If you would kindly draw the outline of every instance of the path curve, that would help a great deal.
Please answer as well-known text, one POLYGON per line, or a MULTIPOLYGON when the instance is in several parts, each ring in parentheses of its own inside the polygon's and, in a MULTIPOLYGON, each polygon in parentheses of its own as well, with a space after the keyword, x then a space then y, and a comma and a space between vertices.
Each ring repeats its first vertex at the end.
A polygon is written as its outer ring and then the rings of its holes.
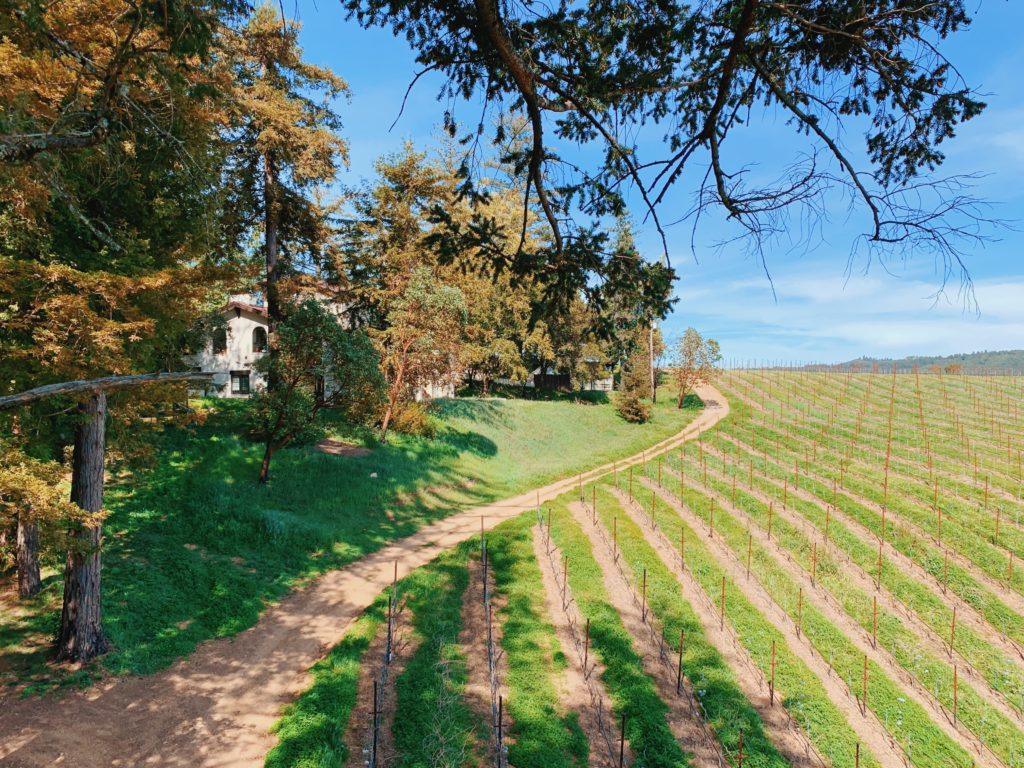
MULTIPOLYGON (((146 677, 117 677, 62 699, 0 699, 0 767, 17 768, 96 766, 167 766, 195 768, 230 768, 258 766, 277 740, 268 730, 280 716, 281 709, 310 684, 309 668, 338 642, 353 621, 391 581, 396 559, 401 576, 479 532, 482 518, 487 529, 573 489, 581 476, 573 476, 509 499, 460 512, 429 525, 341 569, 327 573, 267 610, 253 627, 230 638, 209 641, 165 671, 146 677)), ((696 390, 706 406, 701 414, 678 434, 616 464, 624 468, 675 448, 715 425, 729 413, 728 403, 716 388, 704 385, 696 390)), ((612 472, 612 463, 582 473, 583 483, 612 472)))

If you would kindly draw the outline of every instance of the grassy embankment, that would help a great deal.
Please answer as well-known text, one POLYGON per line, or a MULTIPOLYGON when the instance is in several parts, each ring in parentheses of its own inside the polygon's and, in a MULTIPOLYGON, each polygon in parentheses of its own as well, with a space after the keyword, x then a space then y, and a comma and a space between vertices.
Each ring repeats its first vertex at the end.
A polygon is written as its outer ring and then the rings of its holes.
MULTIPOLYGON (((261 448, 242 437, 239 403, 218 403, 204 425, 167 430, 156 439, 156 467, 111 479, 106 498, 104 581, 105 625, 115 649, 103 662, 109 672, 145 674, 161 669, 209 638, 230 636, 254 624, 266 606, 312 576, 345 565, 438 518, 631 454, 678 432, 699 410, 699 400, 679 412, 666 395, 650 423, 639 427, 622 422, 610 404, 490 399, 462 399, 439 403, 440 433, 433 439, 397 435, 386 445, 378 445, 371 436, 336 425, 332 436, 361 444, 371 450, 363 456, 330 456, 308 446, 284 450, 275 457, 270 485, 256 484, 261 448)), ((28 691, 50 686, 56 681, 86 683, 95 676, 95 669, 68 676, 45 665, 46 646, 58 622, 61 581, 53 562, 49 564, 43 595, 18 609, 0 611, 0 682, 29 682, 28 691)))

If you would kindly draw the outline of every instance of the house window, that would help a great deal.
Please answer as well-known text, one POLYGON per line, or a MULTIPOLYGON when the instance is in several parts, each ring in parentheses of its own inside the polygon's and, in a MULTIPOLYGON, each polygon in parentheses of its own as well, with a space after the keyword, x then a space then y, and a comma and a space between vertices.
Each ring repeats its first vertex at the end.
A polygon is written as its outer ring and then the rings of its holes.
POLYGON ((262 353, 267 351, 267 334, 266 329, 258 326, 253 329, 252 336, 252 353, 262 353))
POLYGON ((247 371, 233 371, 231 374, 231 393, 234 395, 246 395, 250 394, 250 373, 247 371))
POLYGON ((218 328, 213 333, 212 342, 213 350, 213 354, 225 354, 227 350, 227 331, 222 328, 218 328))

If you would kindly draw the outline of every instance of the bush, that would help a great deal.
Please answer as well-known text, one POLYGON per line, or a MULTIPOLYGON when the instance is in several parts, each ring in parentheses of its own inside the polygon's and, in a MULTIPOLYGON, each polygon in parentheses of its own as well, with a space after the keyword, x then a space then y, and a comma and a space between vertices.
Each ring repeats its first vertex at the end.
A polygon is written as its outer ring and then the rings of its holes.
POLYGON ((436 437, 438 429, 436 419, 429 414, 427 409, 423 404, 416 402, 410 402, 396 406, 397 410, 393 417, 392 428, 397 432, 431 439, 436 437))
POLYGON ((628 390, 617 393, 615 400, 615 407, 620 416, 628 422, 633 423, 645 423, 650 420, 651 414, 651 409, 650 405, 642 402, 636 392, 632 390, 628 390))

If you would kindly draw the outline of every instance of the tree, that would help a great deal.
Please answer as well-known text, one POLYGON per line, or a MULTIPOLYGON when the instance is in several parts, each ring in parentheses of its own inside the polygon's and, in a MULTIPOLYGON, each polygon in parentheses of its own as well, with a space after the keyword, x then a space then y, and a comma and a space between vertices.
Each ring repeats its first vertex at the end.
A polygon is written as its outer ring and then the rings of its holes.
MULTIPOLYGON (((264 285, 268 317, 270 356, 276 355, 276 329, 295 293, 283 281, 294 274, 304 254, 317 258, 324 235, 323 224, 329 213, 316 194, 318 188, 334 181, 339 165, 348 163, 348 144, 336 133, 342 125, 330 102, 348 91, 346 83, 329 69, 304 62, 298 42, 299 24, 283 19, 272 4, 261 4, 239 32, 226 34, 232 69, 232 96, 234 107, 226 140, 230 149, 227 183, 233 191, 230 202, 235 238, 241 241, 254 230, 262 234, 264 285)), ((271 366, 268 387, 277 387, 276 368, 271 366)))
MULTIPOLYGON (((528 196, 542 212, 551 234, 549 243, 535 251, 521 243, 515 266, 567 295, 590 283, 594 293, 615 294, 619 280, 644 282, 643 301, 662 317, 669 297, 665 270, 645 263, 618 265, 598 227, 581 223, 624 212, 626 189, 632 190, 659 232, 660 212, 673 186, 683 179, 700 179, 692 221, 700 222, 702 212, 719 208, 763 260, 767 242, 787 232, 789 217, 824 216, 832 193, 847 194, 856 206, 868 255, 933 253, 943 266, 942 276, 968 278, 962 250, 982 237, 983 216, 959 179, 936 177, 944 142, 985 107, 943 53, 941 41, 971 23, 963 0, 910 3, 901 0, 774 2, 743 0, 640 2, 629 0, 575 4, 511 4, 488 0, 343 0, 343 5, 363 25, 389 26, 417 51, 418 64, 447 78, 442 94, 460 94, 477 111, 516 109, 528 116, 531 140, 513 157, 528 196), (760 109, 771 120, 781 113, 804 145, 771 184, 752 186, 738 159, 729 155, 732 135, 760 128, 760 109), (663 144, 647 153, 638 136, 663 136, 663 144), (865 152, 847 146, 845 135, 863 135, 865 152), (560 148, 593 145, 599 151, 560 153, 560 148), (601 158, 580 165, 578 157, 601 158)), ((477 164, 463 165, 470 189, 477 164)), ((447 104, 446 125, 455 124, 447 104)))
POLYGON ((678 386, 677 407, 682 408, 686 397, 697 386, 711 382, 718 371, 716 367, 721 360, 719 343, 713 339, 706 339, 695 329, 689 326, 677 343, 673 374, 678 386))
MULTIPOLYGON (((242 3, 189 1, 158 4, 110 0, 45 3, 32 0, 0 15, 0 100, 5 105, 0 118, 0 303, 4 332, 0 337, 0 376, 5 391, 114 374, 165 370, 180 362, 182 337, 223 279, 218 221, 222 157, 216 135, 222 122, 213 47, 221 16, 242 8, 242 3)), ((20 419, 26 454, 45 460, 60 457, 68 443, 73 443, 71 499, 81 513, 68 520, 71 544, 66 562, 64 601, 57 646, 57 658, 84 662, 107 648, 102 628, 100 581, 101 510, 108 407, 104 392, 88 390, 86 395, 24 408, 12 418, 20 419)), ((113 424, 127 420, 138 423, 153 400, 167 393, 157 390, 117 404, 113 424)), ((124 430, 123 449, 142 432, 124 430)), ((39 532, 43 541, 53 532, 42 526, 39 532)))
POLYGON ((56 462, 44 462, 27 455, 13 444, 0 443, 0 530, 16 529, 14 560, 17 566, 19 598, 33 597, 41 589, 40 566, 40 530, 51 534, 74 519, 78 508, 68 502, 61 487, 63 468, 56 462))
POLYGON ((249 417, 252 434, 265 444, 259 479, 261 483, 269 482, 271 461, 275 452, 292 443, 306 440, 315 433, 318 415, 326 408, 338 408, 354 423, 375 421, 381 405, 384 383, 380 373, 378 355, 364 331, 343 329, 336 316, 317 300, 308 298, 289 310, 278 328, 279 345, 277 355, 264 355, 256 364, 257 369, 278 381, 278 386, 255 394, 250 404, 249 417))
POLYGON ((381 440, 386 441, 388 429, 400 403, 416 393, 418 388, 428 383, 452 379, 458 359, 466 311, 464 297, 459 289, 442 283, 427 267, 418 267, 413 272, 400 296, 393 302, 388 317, 388 326, 375 334, 381 353, 383 370, 387 385, 387 400, 380 430, 381 440))

